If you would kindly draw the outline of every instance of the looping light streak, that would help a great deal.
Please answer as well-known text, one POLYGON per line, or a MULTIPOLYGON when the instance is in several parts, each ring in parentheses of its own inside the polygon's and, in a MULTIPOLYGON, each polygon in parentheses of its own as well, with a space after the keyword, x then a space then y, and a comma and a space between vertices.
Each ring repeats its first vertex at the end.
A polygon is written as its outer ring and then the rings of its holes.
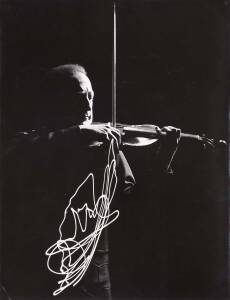
POLYGON ((70 286, 76 286, 81 280, 88 268, 95 252, 102 230, 115 221, 119 216, 119 211, 117 210, 110 212, 110 205, 113 199, 117 185, 116 164, 114 149, 114 141, 112 140, 109 148, 107 164, 104 171, 104 176, 101 193, 101 194, 96 201, 94 187, 95 181, 94 174, 90 173, 85 179, 77 188, 75 192, 71 197, 67 206, 64 212, 64 216, 59 227, 59 239, 44 252, 48 256, 47 263, 48 269, 53 273, 65 277, 58 281, 59 288, 54 291, 53 294, 55 296, 59 294, 64 290, 70 286), (91 209, 86 202, 81 208, 75 209, 73 203, 76 199, 81 189, 86 186, 92 186, 93 207, 91 209), (67 216, 71 215, 74 219, 74 231, 70 237, 64 238, 63 228, 67 220, 67 216), (81 239, 78 238, 78 233, 81 233, 81 239), (89 233, 91 229, 93 224, 93 230, 89 233), (57 261, 59 262, 57 268, 57 261))

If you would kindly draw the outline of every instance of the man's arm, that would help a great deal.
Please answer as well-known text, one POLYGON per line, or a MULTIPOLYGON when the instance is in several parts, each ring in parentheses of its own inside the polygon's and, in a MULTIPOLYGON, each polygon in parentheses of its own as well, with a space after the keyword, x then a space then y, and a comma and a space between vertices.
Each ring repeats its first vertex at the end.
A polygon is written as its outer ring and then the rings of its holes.
POLYGON ((91 145, 95 142, 104 143, 108 143, 112 139, 116 140, 117 150, 121 142, 121 138, 120 134, 118 130, 106 124, 102 124, 98 125, 77 125, 66 128, 55 130, 35 130, 20 132, 16 133, 15 136, 8 140, 5 144, 5 154, 16 149, 34 145, 41 146, 55 147, 59 146, 66 147, 87 147, 91 145))

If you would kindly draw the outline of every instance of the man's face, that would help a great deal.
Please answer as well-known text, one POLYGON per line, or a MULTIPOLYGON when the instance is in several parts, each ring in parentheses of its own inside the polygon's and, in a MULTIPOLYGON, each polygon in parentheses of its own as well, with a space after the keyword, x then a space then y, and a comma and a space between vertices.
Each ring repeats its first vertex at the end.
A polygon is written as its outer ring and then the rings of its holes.
POLYGON ((47 114, 45 118, 48 127, 53 128, 64 128, 76 125, 84 125, 91 124, 93 120, 93 102, 94 94, 91 83, 88 77, 84 73, 79 71, 73 73, 73 69, 66 69, 61 67, 56 69, 50 73, 48 78, 45 83, 44 110, 47 114))
POLYGON ((57 83, 55 91, 53 89, 52 92, 53 104, 52 108, 51 121, 52 126, 56 128, 63 128, 75 125, 84 125, 91 124, 93 120, 93 103, 94 93, 92 89, 91 83, 89 79, 83 72, 78 72, 70 76, 66 75, 57 83))
POLYGON ((93 102, 94 94, 91 83, 89 79, 84 73, 80 72, 79 72, 74 75, 74 79, 76 82, 76 100, 75 98, 76 104, 76 111, 72 113, 74 113, 76 117, 76 125, 80 125, 82 124, 84 125, 91 124, 93 120, 93 102))

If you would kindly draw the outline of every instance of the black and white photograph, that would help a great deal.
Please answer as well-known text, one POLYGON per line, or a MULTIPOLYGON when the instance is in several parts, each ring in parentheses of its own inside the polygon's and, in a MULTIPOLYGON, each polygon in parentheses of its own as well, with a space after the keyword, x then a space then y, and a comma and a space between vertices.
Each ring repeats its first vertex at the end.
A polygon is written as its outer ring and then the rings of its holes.
POLYGON ((229 187, 229 155, 230 35, 230 0, 1 0, 0 5, 1 16, 0 35, 1 138, 0 257, 0 300, 226 300, 230 298, 229 187))

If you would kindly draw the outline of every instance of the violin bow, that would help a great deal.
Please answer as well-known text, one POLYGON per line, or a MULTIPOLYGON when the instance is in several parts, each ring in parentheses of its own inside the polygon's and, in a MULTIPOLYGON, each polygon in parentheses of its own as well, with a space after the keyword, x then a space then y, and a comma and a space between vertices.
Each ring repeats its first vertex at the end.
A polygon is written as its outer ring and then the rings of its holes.
POLYGON ((112 63, 112 126, 115 127, 116 127, 116 5, 115 0, 113 2, 113 44, 112 63))
MULTIPOLYGON (((116 91, 117 83, 116 85, 117 77, 117 71, 116 67, 117 63, 117 35, 116 8, 116 2, 117 1, 113 0, 113 40, 112 61, 112 127, 116 127, 117 123, 116 116, 117 101, 116 96, 116 91)), ((182 138, 193 139, 199 141, 200 141, 205 145, 209 145, 214 148, 216 145, 220 144, 225 146, 227 144, 225 140, 217 140, 208 138, 204 135, 201 136, 196 134, 182 133, 181 132, 181 136, 182 138)), ((142 133, 142 135, 146 133, 148 135, 149 133, 153 133, 152 130, 145 132, 142 127, 142 129, 135 126, 136 125, 130 125, 132 126, 128 126, 124 127, 124 132, 129 132, 129 134, 133 132, 134 134, 138 133, 138 131, 142 133)), ((155 132, 155 136, 159 138, 161 136, 163 136, 167 133, 161 132, 155 132)))

